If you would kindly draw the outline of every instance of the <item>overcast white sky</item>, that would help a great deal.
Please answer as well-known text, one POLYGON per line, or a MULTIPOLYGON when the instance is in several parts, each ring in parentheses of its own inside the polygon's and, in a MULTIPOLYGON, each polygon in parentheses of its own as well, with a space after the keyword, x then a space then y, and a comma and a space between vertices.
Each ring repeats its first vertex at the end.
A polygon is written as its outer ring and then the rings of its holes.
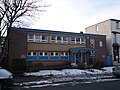
POLYGON ((87 27, 100 22, 103 21, 110 19, 119 19, 120 21, 120 0, 45 0, 46 2, 46 3, 50 4, 51 2, 51 7, 47 8, 47 12, 42 15, 34 24, 34 25, 29 26, 32 28, 41 29, 49 30, 62 31, 73 32, 77 32, 84 31, 86 27, 87 27))

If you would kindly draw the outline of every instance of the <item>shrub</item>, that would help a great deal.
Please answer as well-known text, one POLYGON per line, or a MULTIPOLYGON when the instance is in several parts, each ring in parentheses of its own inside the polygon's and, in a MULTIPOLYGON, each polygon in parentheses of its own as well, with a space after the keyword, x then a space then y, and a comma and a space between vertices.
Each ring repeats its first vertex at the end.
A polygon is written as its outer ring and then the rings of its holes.
POLYGON ((78 68, 83 69, 85 68, 85 63, 82 61, 78 61, 77 64, 78 64, 78 68))
POLYGON ((104 61, 94 61, 93 64, 93 68, 99 68, 97 69, 104 67, 105 65, 104 61))
POLYGON ((17 58, 19 59, 13 59, 12 62, 12 67, 11 65, 12 69, 12 72, 15 74, 23 74, 26 70, 26 60, 25 59, 21 59, 17 58))

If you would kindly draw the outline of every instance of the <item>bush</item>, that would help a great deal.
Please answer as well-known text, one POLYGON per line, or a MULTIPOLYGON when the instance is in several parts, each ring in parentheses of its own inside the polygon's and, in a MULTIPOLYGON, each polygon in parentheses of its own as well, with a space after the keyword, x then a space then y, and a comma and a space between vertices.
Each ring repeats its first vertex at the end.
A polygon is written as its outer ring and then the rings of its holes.
POLYGON ((93 68, 97 68, 97 69, 101 68, 105 66, 105 63, 102 61, 94 61, 93 64, 93 68))
POLYGON ((77 64, 78 64, 78 68, 83 69, 85 68, 85 63, 82 61, 78 61, 77 64))
POLYGON ((12 62, 12 72, 15 74, 23 74, 26 70, 26 60, 25 59, 21 59, 17 58, 19 59, 13 59, 12 62))

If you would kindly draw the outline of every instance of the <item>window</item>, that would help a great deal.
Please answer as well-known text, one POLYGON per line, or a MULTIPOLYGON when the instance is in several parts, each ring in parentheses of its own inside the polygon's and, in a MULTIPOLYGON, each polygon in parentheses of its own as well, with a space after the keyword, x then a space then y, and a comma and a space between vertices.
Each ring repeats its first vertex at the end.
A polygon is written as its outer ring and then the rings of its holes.
POLYGON ((36 56, 36 52, 30 52, 29 50, 28 55, 29 56, 36 56))
POLYGON ((35 34, 35 42, 39 42, 40 40, 40 35, 39 34, 35 34))
POLYGON ((99 43, 100 48, 101 47, 103 47, 103 42, 101 40, 99 43))
POLYGON ((57 43, 57 37, 55 36, 51 36, 51 42, 53 43, 57 43))
POLYGON ((80 44, 80 37, 76 37, 76 44, 80 44))
POLYGON ((90 56, 95 56, 95 51, 90 51, 90 56))
POLYGON ((40 52, 40 56, 48 56, 48 53, 46 52, 40 52))
POLYGON ((76 38, 75 37, 71 37, 71 42, 72 44, 76 44, 76 38))
POLYGON ((61 56, 68 56, 69 55, 68 52, 61 52, 61 56))
POLYGON ((62 39, 62 43, 68 43, 68 37, 63 36, 62 39))
POLYGON ((95 39, 90 39, 90 45, 91 47, 95 47, 95 39))
POLYGON ((44 43, 48 42, 48 36, 44 35, 41 35, 41 42, 46 42, 44 43))
POLYGON ((99 26, 97 24, 96 26, 96 30, 98 33, 99 29, 99 26))
POLYGON ((57 52, 51 52, 51 56, 59 56, 59 53, 57 52))
POLYGON ((80 44, 85 44, 85 39, 86 38, 82 37, 80 39, 80 44))
POLYGON ((57 43, 61 43, 61 40, 62 42, 61 36, 57 36, 57 43))
POLYGON ((120 22, 116 21, 116 29, 119 29, 119 23, 120 22))
POLYGON ((28 34, 28 42, 34 42, 34 34, 28 34))

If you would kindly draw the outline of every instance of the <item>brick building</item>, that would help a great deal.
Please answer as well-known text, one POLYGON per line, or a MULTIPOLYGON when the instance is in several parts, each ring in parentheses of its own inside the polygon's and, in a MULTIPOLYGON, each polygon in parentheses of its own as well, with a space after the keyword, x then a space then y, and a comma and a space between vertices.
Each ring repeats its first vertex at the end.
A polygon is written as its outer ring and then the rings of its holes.
POLYGON ((87 66, 91 65, 93 61, 98 60, 96 61, 101 61, 107 63, 106 60, 107 55, 106 44, 106 37, 105 35, 89 34, 80 33, 64 32, 59 31, 43 30, 32 29, 24 28, 12 28, 10 32, 9 41, 9 64, 10 66, 11 64, 12 59, 17 58, 24 58, 27 60, 28 68, 41 69, 48 69, 53 68, 51 69, 65 68, 69 67, 71 65, 77 65, 78 60, 79 61, 83 61, 87 66))
POLYGON ((106 40, 108 55, 108 59, 107 59, 110 65, 113 65, 111 64, 116 65, 120 65, 120 47, 119 49, 120 45, 120 20, 114 19, 109 19, 104 21, 103 21, 95 24, 88 27, 87 26, 85 30, 87 34, 88 33, 92 33, 95 34, 106 35, 106 40))

